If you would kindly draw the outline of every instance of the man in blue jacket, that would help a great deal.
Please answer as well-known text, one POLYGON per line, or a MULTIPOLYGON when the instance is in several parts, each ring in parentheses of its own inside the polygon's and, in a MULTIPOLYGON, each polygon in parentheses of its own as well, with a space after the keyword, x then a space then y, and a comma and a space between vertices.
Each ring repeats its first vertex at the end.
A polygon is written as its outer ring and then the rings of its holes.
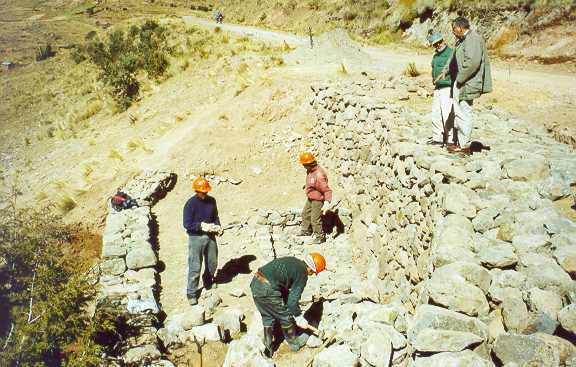
POLYGON ((208 181, 202 177, 198 177, 193 182, 193 188, 196 194, 189 199, 184 206, 183 215, 183 225, 189 237, 188 277, 187 288, 187 296, 191 306, 197 304, 199 278, 203 260, 205 264, 203 279, 204 288, 209 289, 213 286, 214 278, 218 264, 218 251, 215 236, 221 234, 221 230, 216 201, 213 197, 208 196, 211 187, 208 181))

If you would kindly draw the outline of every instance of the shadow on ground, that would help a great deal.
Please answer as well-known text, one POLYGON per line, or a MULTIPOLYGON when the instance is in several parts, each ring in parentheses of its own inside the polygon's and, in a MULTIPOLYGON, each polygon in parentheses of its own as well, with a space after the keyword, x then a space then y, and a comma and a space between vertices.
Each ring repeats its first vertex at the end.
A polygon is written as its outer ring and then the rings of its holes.
POLYGON ((256 256, 252 255, 245 255, 238 258, 232 259, 225 264, 218 272, 215 278, 215 283, 219 284, 223 284, 231 282, 238 274, 251 274, 250 263, 255 260, 256 260, 256 256))

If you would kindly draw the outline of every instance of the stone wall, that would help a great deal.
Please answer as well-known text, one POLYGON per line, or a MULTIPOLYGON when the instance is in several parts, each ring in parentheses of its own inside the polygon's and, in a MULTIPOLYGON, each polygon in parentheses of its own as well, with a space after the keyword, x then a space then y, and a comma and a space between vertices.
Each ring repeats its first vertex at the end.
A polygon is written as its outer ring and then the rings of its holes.
MULTIPOLYGON (((425 144, 431 129, 427 118, 398 104, 397 99, 406 99, 405 94, 418 91, 402 78, 382 82, 366 78, 359 81, 337 82, 312 86, 312 104, 317 111, 318 121, 310 138, 311 145, 328 171, 345 203, 352 211, 352 249, 366 284, 363 298, 406 310, 407 328, 380 320, 373 313, 387 314, 385 310, 362 304, 338 305, 330 321, 359 334, 356 340, 366 340, 360 315, 368 313, 368 320, 392 326, 408 340, 407 348, 391 330, 380 345, 393 343, 391 364, 406 366, 483 365, 504 364, 554 366, 576 364, 574 348, 567 339, 574 340, 576 288, 573 278, 576 274, 576 224, 561 214, 552 201, 571 195, 570 186, 576 184, 576 155, 570 146, 558 143, 542 128, 509 118, 505 113, 489 109, 476 111, 474 137, 491 146, 491 150, 469 156, 449 154, 442 148, 425 144)), ((341 336, 342 362, 349 353, 368 365, 388 366, 390 362, 378 362, 378 345, 360 346, 352 336, 341 336)), ((316 360, 315 366, 346 366, 322 361, 316 360)))
POLYGON ((115 355, 106 356, 108 365, 121 365, 174 366, 170 362, 162 358, 157 337, 157 328, 160 324, 158 299, 157 250, 154 246, 155 240, 154 236, 155 224, 150 206, 174 184, 174 176, 168 172, 149 171, 135 178, 122 190, 137 200, 140 206, 120 211, 116 211, 110 207, 105 226, 100 266, 99 294, 97 301, 96 312, 111 312, 121 320, 125 330, 118 330, 125 337, 119 339, 115 355))

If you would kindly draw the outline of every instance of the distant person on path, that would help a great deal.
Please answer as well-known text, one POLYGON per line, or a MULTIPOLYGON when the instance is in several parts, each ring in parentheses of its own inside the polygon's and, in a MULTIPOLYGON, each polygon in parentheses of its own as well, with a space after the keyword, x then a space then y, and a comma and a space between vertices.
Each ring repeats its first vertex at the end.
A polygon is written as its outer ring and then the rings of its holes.
POLYGON ((469 144, 473 127, 472 116, 472 107, 474 99, 492 91, 492 85, 491 70, 486 46, 482 36, 475 31, 470 29, 470 23, 466 18, 458 17, 452 23, 452 31, 457 40, 456 46, 449 63, 438 77, 438 81, 444 79, 450 70, 456 70, 456 77, 453 81, 452 96, 454 103, 454 123, 456 135, 453 139, 459 147, 463 148, 469 144))
POLYGON ((442 35, 434 30, 428 37, 429 44, 436 50, 431 62, 432 70, 432 78, 434 86, 434 90, 431 115, 432 125, 432 138, 429 144, 447 144, 451 139, 452 131, 446 127, 452 107, 451 90, 452 79, 449 75, 442 79, 438 78, 444 68, 448 63, 453 51, 445 42, 442 35))
POLYGON ((331 206, 331 202, 333 201, 332 192, 328 184, 328 180, 327 175, 324 169, 318 165, 316 159, 312 153, 306 152, 301 154, 299 158, 300 162, 306 170, 307 174, 305 187, 306 198, 306 202, 302 212, 302 222, 300 236, 306 236, 313 235, 313 243, 320 243, 325 242, 326 238, 322 224, 322 214, 326 212, 331 206))
POLYGON ((188 271, 187 294, 190 305, 197 305, 199 279, 202 266, 202 262, 204 262, 203 284, 205 289, 210 289, 214 284, 214 278, 218 264, 218 251, 215 236, 221 234, 221 228, 215 199, 207 194, 211 189, 209 181, 202 177, 197 177, 193 182, 192 186, 195 193, 185 204, 183 212, 183 225, 189 237, 188 245, 189 249, 188 258, 188 271))
POLYGON ((322 272, 326 267, 326 261, 320 253, 310 253, 302 260, 295 257, 284 257, 275 259, 258 269, 251 283, 250 287, 255 304, 262 317, 264 332, 264 343, 268 357, 273 355, 273 328, 276 321, 280 324, 284 337, 292 351, 297 351, 305 345, 309 336, 304 333, 297 335, 296 326, 305 329, 309 327, 308 321, 304 317, 299 305, 300 298, 308 280, 308 276, 322 272))

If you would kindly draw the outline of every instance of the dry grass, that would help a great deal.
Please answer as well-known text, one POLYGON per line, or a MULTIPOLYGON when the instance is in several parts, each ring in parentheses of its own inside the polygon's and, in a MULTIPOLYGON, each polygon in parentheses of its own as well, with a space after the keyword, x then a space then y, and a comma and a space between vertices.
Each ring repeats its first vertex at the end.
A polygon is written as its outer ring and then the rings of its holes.
POLYGON ((404 71, 404 75, 411 77, 417 77, 422 74, 418 71, 418 70, 415 63, 414 62, 410 62, 404 71))
POLYGON ((153 150, 147 147, 147 146, 141 137, 135 137, 128 141, 126 146, 129 151, 132 152, 136 150, 141 150, 149 154, 153 152, 153 150))
POLYGON ((338 73, 342 75, 348 75, 348 71, 346 67, 343 62, 340 65, 339 70, 338 68, 338 73))

